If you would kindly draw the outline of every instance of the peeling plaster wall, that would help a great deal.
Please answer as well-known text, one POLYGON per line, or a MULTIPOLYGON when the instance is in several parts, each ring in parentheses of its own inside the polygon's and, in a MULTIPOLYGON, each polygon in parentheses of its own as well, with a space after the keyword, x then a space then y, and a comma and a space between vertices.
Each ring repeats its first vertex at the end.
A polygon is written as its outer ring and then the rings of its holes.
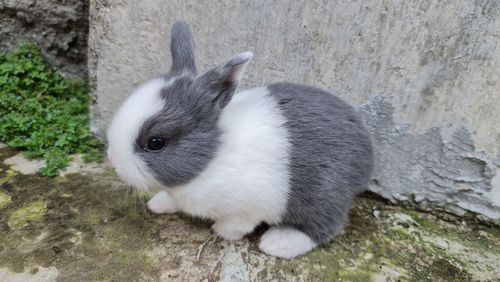
POLYGON ((8 51, 26 42, 33 42, 39 47, 45 58, 52 68, 57 69, 63 76, 74 79, 87 79, 87 48, 89 0, 65 0, 61 1, 47 0, 0 0, 0 51, 8 51))
POLYGON ((97 133, 102 134, 113 112, 135 85, 170 69, 169 30, 175 20, 184 19, 190 23, 196 36, 198 64, 201 72, 217 65, 236 52, 251 50, 255 55, 244 79, 243 88, 275 82, 288 81, 311 84, 328 89, 359 108, 373 135, 376 148, 377 165, 371 186, 372 190, 393 201, 406 201, 424 208, 440 208, 460 215, 470 211, 489 219, 500 219, 500 41, 500 2, 495 0, 402 1, 318 1, 232 1, 202 2, 190 0, 146 0, 142 1, 94 0, 90 3, 89 69, 94 96, 93 120, 97 133))

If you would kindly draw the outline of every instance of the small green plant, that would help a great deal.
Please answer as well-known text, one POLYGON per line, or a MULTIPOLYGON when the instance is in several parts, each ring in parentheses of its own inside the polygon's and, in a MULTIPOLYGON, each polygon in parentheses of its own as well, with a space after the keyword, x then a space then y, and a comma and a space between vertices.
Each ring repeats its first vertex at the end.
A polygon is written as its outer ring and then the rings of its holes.
POLYGON ((101 150, 102 146, 92 135, 89 125, 89 95, 87 84, 83 81, 75 81, 63 79, 59 74, 49 68, 38 49, 32 44, 26 44, 6 54, 0 54, 0 141, 5 142, 9 147, 24 150, 27 158, 43 158, 46 162, 46 166, 39 171, 41 175, 52 177, 58 175, 59 170, 67 166, 70 159, 69 155, 74 153, 83 154, 86 161, 102 159, 101 150))

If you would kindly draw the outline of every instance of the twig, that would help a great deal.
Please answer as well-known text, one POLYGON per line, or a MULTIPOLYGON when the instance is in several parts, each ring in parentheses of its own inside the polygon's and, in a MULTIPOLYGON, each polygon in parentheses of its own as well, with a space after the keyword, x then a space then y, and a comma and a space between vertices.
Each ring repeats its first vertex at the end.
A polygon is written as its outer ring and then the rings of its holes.
POLYGON ((196 259, 196 262, 199 262, 201 257, 202 252, 204 248, 208 243, 212 241, 214 237, 212 236, 210 236, 205 242, 198 247, 198 251, 196 259))

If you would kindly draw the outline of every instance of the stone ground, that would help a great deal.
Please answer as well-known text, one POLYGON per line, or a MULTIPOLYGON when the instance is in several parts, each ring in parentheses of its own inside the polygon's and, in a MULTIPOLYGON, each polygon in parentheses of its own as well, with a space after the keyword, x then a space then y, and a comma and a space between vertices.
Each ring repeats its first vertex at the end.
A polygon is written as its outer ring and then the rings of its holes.
POLYGON ((69 172, 58 178, 50 179, 39 177, 33 172, 42 164, 24 160, 19 154, 0 145, 0 281, 220 281, 496 281, 500 281, 500 228, 478 224, 448 215, 432 215, 389 204, 368 196, 360 197, 352 210, 350 223, 344 234, 329 244, 301 258, 289 261, 269 257, 260 253, 257 247, 258 234, 263 232, 263 227, 241 242, 230 243, 217 238, 210 230, 210 223, 179 215, 156 216, 144 210, 144 201, 125 188, 105 165, 84 165, 76 160, 69 172))

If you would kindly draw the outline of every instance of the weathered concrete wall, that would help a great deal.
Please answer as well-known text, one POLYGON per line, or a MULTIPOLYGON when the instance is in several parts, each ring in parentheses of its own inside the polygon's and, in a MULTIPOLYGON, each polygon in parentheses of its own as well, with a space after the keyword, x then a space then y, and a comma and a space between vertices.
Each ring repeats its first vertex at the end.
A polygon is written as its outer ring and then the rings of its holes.
POLYGON ((424 207, 441 208, 459 214, 471 211, 490 219, 500 219, 500 2, 495 0, 403 1, 356 0, 352 1, 244 1, 224 0, 210 3, 190 0, 101 1, 93 0, 91 4, 90 45, 89 69, 94 90, 93 122, 98 132, 102 133, 117 106, 137 84, 169 69, 169 30, 175 20, 184 19, 191 24, 196 37, 199 70, 207 70, 236 52, 250 50, 255 56, 247 71, 243 86, 247 87, 281 81, 301 82, 329 89, 359 108, 373 134, 376 147, 377 165, 371 189, 393 201, 406 201, 424 207))
POLYGON ((0 0, 0 50, 5 51, 13 48, 25 42, 34 42, 41 50, 50 65, 61 72, 64 76, 72 78, 85 78, 87 74, 86 54, 87 48, 88 20, 89 0, 66 0, 62 1, 44 0, 0 0))

